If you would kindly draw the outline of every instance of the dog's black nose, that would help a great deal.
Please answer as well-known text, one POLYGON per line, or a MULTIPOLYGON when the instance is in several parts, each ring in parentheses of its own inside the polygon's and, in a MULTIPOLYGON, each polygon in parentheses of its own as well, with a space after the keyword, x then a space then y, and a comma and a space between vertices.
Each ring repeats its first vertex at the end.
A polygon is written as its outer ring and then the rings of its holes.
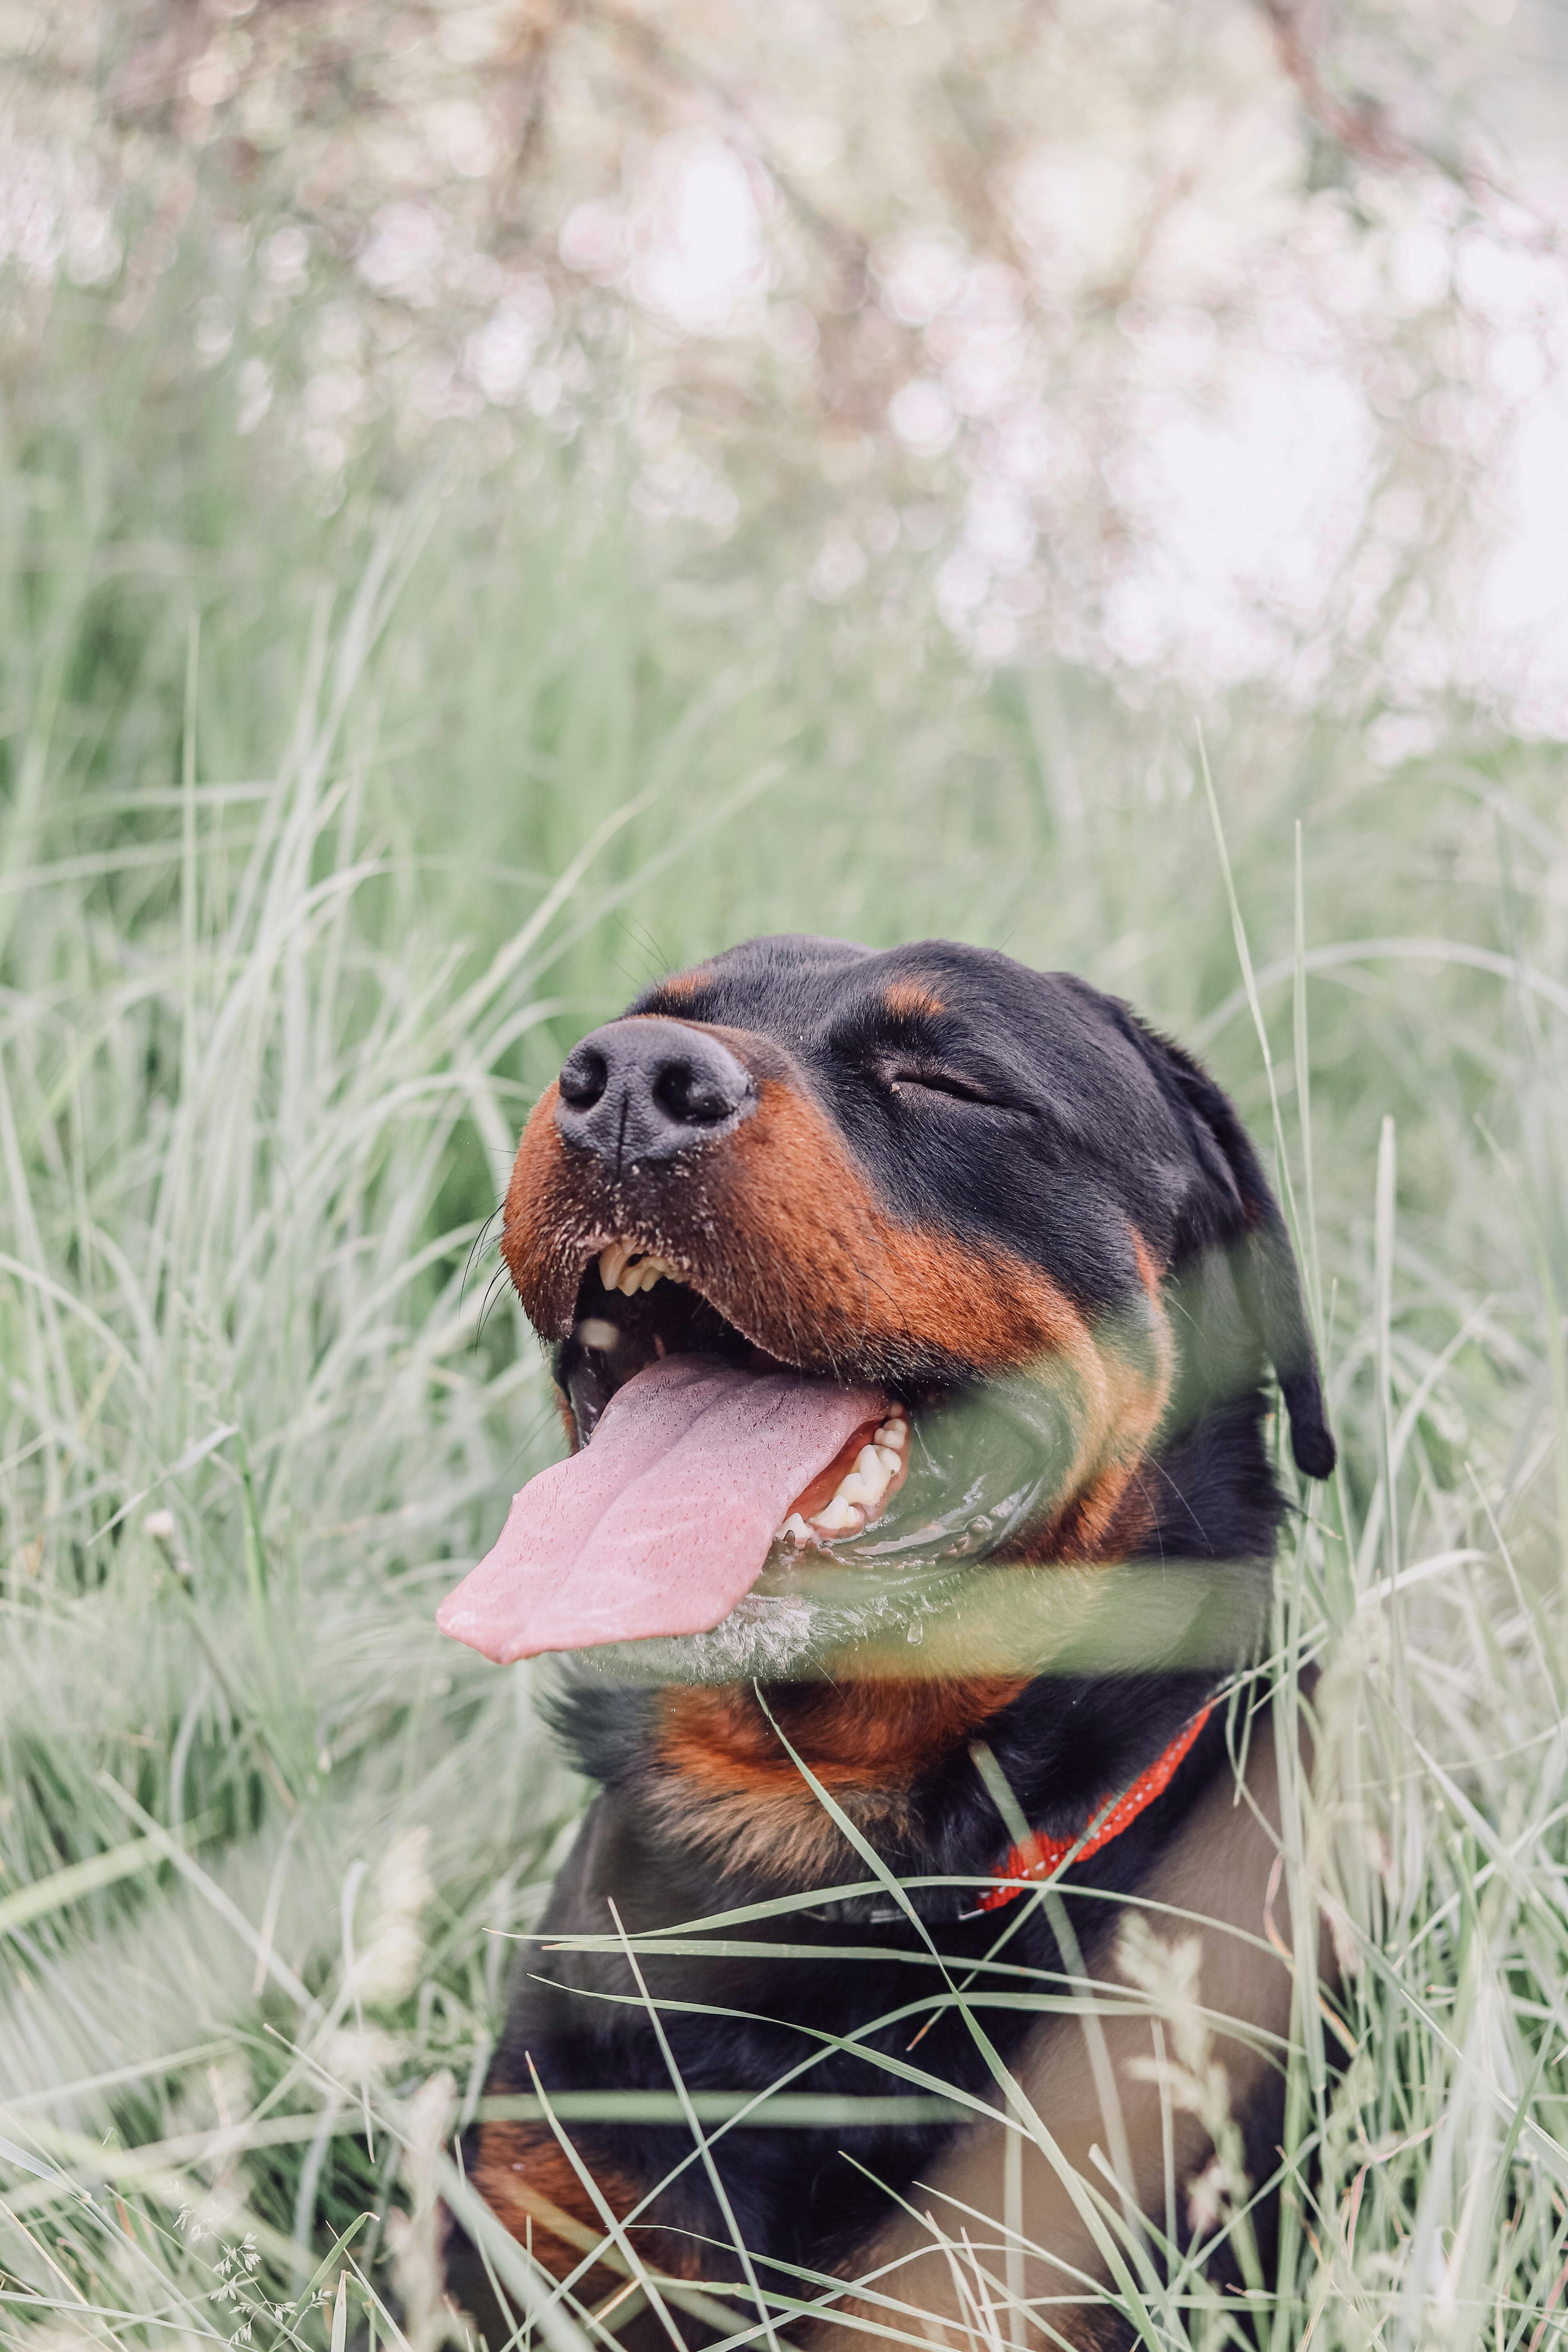
POLYGON ((562 1067, 556 1124, 564 1141, 616 1165, 674 1157, 728 1131, 755 1100, 749 1072, 718 1038, 675 1022, 638 1015, 610 1024, 580 1041, 562 1067))

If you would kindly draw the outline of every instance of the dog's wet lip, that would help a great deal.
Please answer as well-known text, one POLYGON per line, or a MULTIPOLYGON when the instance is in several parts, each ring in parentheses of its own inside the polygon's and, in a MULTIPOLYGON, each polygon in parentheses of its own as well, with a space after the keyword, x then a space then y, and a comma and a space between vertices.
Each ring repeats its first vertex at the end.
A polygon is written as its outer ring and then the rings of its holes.
MULTIPOLYGON (((613 1387, 620 1386, 646 1363, 676 1355, 726 1355, 751 1370, 821 1380, 820 1369, 777 1351, 731 1318, 729 1307, 702 1286, 691 1268, 636 1240, 594 1247, 584 1257, 570 1332, 571 1342, 600 1360, 613 1387), (648 1307, 642 1304, 657 1287, 658 1296, 648 1307), (629 1316, 620 1302, 634 1302, 629 1316)), ((905 1419, 935 1391, 929 1381, 908 1390, 880 1366, 839 1363, 828 1379, 839 1388, 877 1386, 905 1419)), ((589 1431, 579 1428, 581 1442, 588 1442, 589 1431)))
MULTIPOLYGON (((778 1352, 733 1318, 730 1306, 705 1285, 701 1270, 642 1236, 626 1235, 607 1243, 599 1235, 583 1251, 570 1339, 605 1359, 617 1386, 644 1362, 677 1353, 731 1352, 754 1370, 806 1372, 809 1368, 778 1352), (711 1319, 715 1327, 703 1339, 686 1344, 681 1321, 695 1312, 711 1319), (641 1304, 657 1289, 659 1295, 649 1310, 641 1304), (634 1302, 629 1318, 621 1301, 634 1302)), ((837 1384, 858 1385, 858 1374, 851 1369, 837 1384)))

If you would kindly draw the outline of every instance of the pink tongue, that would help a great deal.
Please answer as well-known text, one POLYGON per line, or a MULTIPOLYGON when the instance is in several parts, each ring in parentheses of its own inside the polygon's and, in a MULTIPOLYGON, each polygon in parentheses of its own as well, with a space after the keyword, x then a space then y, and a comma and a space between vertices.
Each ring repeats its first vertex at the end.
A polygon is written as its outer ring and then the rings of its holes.
POLYGON ((675 1357, 647 1367, 616 1393, 585 1449, 537 1475, 515 1496, 498 1544, 443 1602, 437 1617, 440 1630, 501 1664, 538 1654, 626 1640, 710 1631, 754 1582, 789 1505, 887 1400, 876 1391, 841 1390, 793 1374, 755 1374, 711 1360, 675 1357))

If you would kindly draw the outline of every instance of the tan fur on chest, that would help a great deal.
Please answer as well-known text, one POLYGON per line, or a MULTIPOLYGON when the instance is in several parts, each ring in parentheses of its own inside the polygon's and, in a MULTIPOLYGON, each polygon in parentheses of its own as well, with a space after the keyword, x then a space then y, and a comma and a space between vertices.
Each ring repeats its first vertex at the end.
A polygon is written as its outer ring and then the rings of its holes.
MULTIPOLYGON (((693 1848, 725 1854, 738 1867, 767 1872, 800 1884, 825 1883, 854 1860, 851 1849, 747 1686, 673 1689, 663 1695, 654 1801, 661 1825, 693 1848)), ((904 1822, 915 1781, 1012 1700, 1025 1685, 1021 1677, 994 1676, 957 1681, 855 1682, 787 1687, 773 1694, 780 1730, 834 1800, 865 1833, 897 1836, 904 1822)))

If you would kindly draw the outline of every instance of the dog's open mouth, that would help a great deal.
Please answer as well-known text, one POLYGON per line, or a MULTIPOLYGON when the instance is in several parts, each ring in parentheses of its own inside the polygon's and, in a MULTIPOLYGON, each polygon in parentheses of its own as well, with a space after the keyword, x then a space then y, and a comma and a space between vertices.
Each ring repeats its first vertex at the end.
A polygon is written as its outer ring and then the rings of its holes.
POLYGON ((441 1607, 441 1629, 502 1663, 547 1651, 711 1631, 752 1588, 773 1552, 804 1550, 856 1537, 879 1519, 907 1475, 910 1430, 908 1406, 881 1389, 810 1378, 752 1344, 665 1260, 620 1243, 604 1250, 584 1277, 574 1330, 556 1364, 576 1425, 580 1451, 534 1479, 516 1496, 499 1544, 441 1607))
POLYGON ((1068 1435, 1034 1383, 987 1385, 983 1392, 834 1381, 805 1373, 750 1340, 669 1261, 625 1241, 602 1249, 583 1276, 572 1333, 558 1351, 555 1374, 569 1401, 580 1450, 534 1478, 515 1497, 500 1541, 440 1608, 441 1630, 502 1664, 542 1653, 709 1633, 755 1588, 786 1591, 805 1561, 822 1555, 844 1567, 898 1569, 994 1552, 1036 1508, 1068 1435))
MULTIPOLYGON (((563 1351, 558 1371, 571 1402, 580 1444, 586 1444, 611 1399, 622 1396, 616 1420, 623 1424, 635 1395, 639 1413, 657 1365, 693 1356, 731 1369, 741 1440, 733 1467, 745 1475, 760 1394, 744 1395, 745 1380, 766 1380, 765 1408, 778 1440, 794 1407, 803 1467, 819 1441, 824 1385, 747 1339, 700 1291, 685 1284, 670 1262, 623 1242, 603 1251, 584 1282, 573 1338, 563 1351)), ((907 1474, 910 1408, 879 1387, 849 1381, 847 1392, 877 1400, 833 1455, 805 1480, 775 1532, 774 1541, 802 1549, 858 1536, 879 1518, 907 1474)))

